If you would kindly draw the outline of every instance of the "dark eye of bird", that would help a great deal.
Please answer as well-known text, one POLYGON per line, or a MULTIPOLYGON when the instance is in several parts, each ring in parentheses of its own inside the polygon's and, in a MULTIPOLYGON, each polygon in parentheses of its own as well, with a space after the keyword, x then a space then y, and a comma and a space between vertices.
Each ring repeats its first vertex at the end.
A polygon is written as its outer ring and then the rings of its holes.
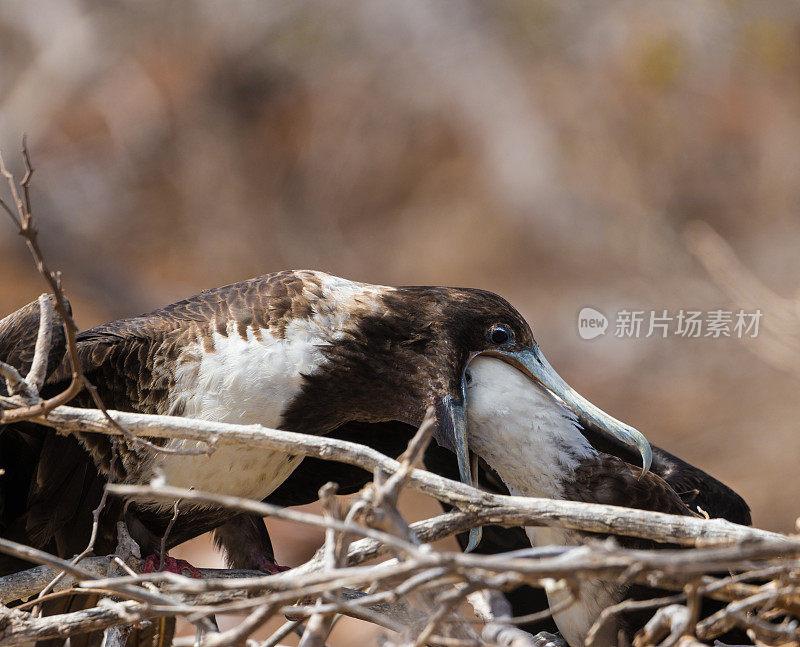
POLYGON ((497 326, 490 331, 489 336, 490 341, 494 344, 499 345, 504 344, 510 341, 512 337, 512 334, 510 330, 504 326, 497 326))

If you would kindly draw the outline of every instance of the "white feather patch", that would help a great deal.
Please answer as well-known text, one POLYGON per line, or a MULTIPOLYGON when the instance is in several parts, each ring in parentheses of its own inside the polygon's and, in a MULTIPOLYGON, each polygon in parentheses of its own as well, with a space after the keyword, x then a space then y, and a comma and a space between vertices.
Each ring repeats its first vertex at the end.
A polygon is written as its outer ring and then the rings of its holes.
POLYGON ((472 380, 467 386, 468 439, 470 447, 496 470, 509 488, 523 495, 556 498, 563 498, 562 482, 581 461, 598 455, 578 429, 576 416, 550 394, 513 366, 496 358, 477 356, 467 367, 472 380))
MULTIPOLYGON (((169 396, 169 413, 181 412, 184 417, 240 424, 258 424, 269 427, 277 427, 287 406, 301 393, 304 375, 311 375, 320 370, 326 361, 322 349, 344 335, 354 313, 377 308, 380 289, 317 273, 322 282, 324 295, 312 317, 290 320, 282 339, 263 328, 258 336, 249 328, 245 339, 241 338, 234 322, 228 322, 225 336, 214 331, 210 352, 205 351, 199 333, 196 341, 185 348, 174 370, 175 385, 169 396)), ((287 478, 301 461, 303 457, 234 445, 220 445, 212 455, 158 455, 152 465, 153 473, 161 472, 169 485, 259 499, 263 499, 287 478)), ((187 441, 172 441, 169 447, 194 448, 198 443, 187 441)))
MULTIPOLYGON (((489 463, 502 479, 513 495, 564 499, 564 482, 580 461, 593 458, 598 454, 579 431, 575 415, 549 393, 512 366, 498 359, 487 357, 476 357, 467 367, 472 381, 467 385, 468 441, 471 449, 489 463)), ((553 615, 559 630, 572 647, 581 647, 589 630, 604 608, 616 602, 615 587, 601 579, 581 583, 577 602, 553 615)), ((581 538, 577 533, 557 527, 528 527, 526 533, 533 546, 581 544, 581 538)), ((550 606, 556 606, 569 594, 554 582, 545 586, 550 606)), ((599 644, 614 644, 614 627, 610 624, 607 636, 599 636, 599 644)))

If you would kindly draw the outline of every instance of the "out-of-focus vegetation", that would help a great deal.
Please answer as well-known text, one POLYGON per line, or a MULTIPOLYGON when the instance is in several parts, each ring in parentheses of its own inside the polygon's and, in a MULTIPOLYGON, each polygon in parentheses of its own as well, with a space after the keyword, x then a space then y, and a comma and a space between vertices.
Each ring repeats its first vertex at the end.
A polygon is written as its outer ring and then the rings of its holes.
MULTIPOLYGON (((0 4, 0 146, 12 163, 22 132, 27 132, 37 171, 34 199, 51 265, 61 268, 81 326, 141 312, 212 286, 283 268, 310 267, 373 283, 472 285, 506 295, 532 322, 539 344, 564 377, 596 404, 639 427, 649 438, 733 485, 751 503, 757 525, 784 531, 793 528, 798 513, 800 437, 800 366, 770 360, 751 339, 617 339, 610 333, 589 343, 576 334, 577 312, 590 305, 612 316, 619 310, 739 309, 686 248, 685 229, 694 220, 704 220, 725 238, 754 275, 784 297, 800 288, 800 9, 796 2, 530 2, 243 2, 152 2, 81 0, 11 1, 0 4)), ((32 300, 43 289, 10 225, 0 227, 0 316, 32 300)))

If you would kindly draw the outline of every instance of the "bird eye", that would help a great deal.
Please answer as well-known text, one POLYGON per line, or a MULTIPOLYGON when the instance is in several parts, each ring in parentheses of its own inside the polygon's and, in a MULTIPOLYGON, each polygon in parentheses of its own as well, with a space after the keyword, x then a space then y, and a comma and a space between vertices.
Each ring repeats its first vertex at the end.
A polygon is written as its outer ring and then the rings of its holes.
POLYGON ((500 345, 507 343, 513 339, 513 334, 511 330, 505 326, 500 325, 491 329, 489 333, 489 339, 493 344, 500 345))

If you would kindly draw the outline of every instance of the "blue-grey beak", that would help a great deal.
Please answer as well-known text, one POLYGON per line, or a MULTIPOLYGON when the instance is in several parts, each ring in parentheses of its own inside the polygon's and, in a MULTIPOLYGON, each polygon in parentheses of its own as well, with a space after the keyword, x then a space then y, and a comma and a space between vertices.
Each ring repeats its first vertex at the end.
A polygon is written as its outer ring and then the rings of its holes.
POLYGON ((622 442, 637 448, 642 456, 643 476, 649 470, 652 460, 652 452, 649 442, 639 431, 607 414, 580 395, 560 377, 541 353, 536 345, 534 348, 515 351, 492 350, 484 354, 495 356, 513 365, 540 384, 559 399, 578 416, 586 418, 622 442))
MULTIPOLYGON (((456 398, 448 395, 443 398, 437 408, 438 430, 438 437, 441 443, 453 450, 457 458, 460 480, 467 485, 477 486, 477 470, 473 475, 468 447, 467 436, 466 385, 462 376, 460 397, 456 398)), ((470 530, 469 539, 465 552, 470 552, 477 546, 481 539, 482 533, 481 528, 474 528, 470 530)))
MULTIPOLYGON (((649 470, 652 460, 652 452, 649 442, 639 431, 607 414, 580 395, 558 375, 536 346, 531 349, 508 351, 496 349, 487 351, 483 354, 497 357, 511 364, 553 394, 577 415, 592 422, 622 442, 637 448, 643 459, 643 476, 649 470)), ((466 484, 477 486, 477 473, 473 473, 467 439, 467 410, 465 381, 462 376, 460 394, 456 397, 448 395, 441 400, 437 409, 438 427, 440 442, 455 452, 461 481, 466 484)), ((473 550, 479 543, 482 535, 481 528, 475 528, 470 531, 469 540, 466 552, 473 550)))

